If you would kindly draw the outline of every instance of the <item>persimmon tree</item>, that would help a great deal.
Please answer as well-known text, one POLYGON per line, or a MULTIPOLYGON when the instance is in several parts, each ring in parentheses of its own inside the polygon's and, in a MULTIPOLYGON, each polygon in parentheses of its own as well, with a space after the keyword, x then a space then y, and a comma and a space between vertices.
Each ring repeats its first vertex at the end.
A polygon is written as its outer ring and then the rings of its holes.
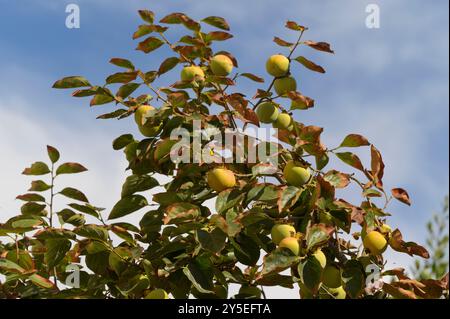
MULTIPOLYGON (((313 50, 334 54, 329 43, 304 40, 307 28, 292 21, 285 23, 295 42, 275 37, 274 41, 281 52, 268 58, 266 69, 273 79, 266 85, 263 78, 248 72, 237 72, 238 62, 229 51, 215 51, 214 46, 233 37, 226 19, 213 16, 197 21, 181 13, 170 14, 157 23, 153 11, 141 10, 139 14, 143 21, 132 37, 140 41, 136 49, 150 55, 161 47, 169 49, 171 54, 151 70, 140 70, 128 59, 114 58, 109 62, 123 70, 107 76, 105 84, 93 85, 82 76, 64 77, 52 86, 58 89, 75 89, 73 97, 91 97, 91 107, 114 103, 114 110, 97 118, 102 119, 121 119, 139 127, 140 137, 126 132, 114 140, 113 148, 125 152, 129 174, 123 185, 121 197, 109 212, 94 206, 81 191, 71 187, 58 190, 58 177, 62 174, 81 173, 87 169, 76 163, 59 164, 59 152, 53 147, 48 147, 49 163, 35 162, 22 174, 48 178, 34 181, 28 192, 16 198, 25 202, 19 215, 0 225, 0 236, 4 239, 0 249, 0 298, 188 298, 264 298, 264 287, 276 286, 299 289, 300 298, 439 298, 447 288, 446 279, 417 281, 408 278, 402 269, 386 269, 383 254, 388 246, 399 253, 429 257, 426 248, 403 239, 399 229, 392 230, 386 223, 389 216, 388 206, 392 199, 411 205, 407 192, 399 187, 387 192, 383 182, 385 165, 377 148, 361 135, 353 134, 344 137, 341 144, 331 148, 325 146, 320 139, 324 128, 297 122, 294 115, 314 107, 314 100, 298 91, 294 65, 325 74, 325 69, 297 52, 313 50), (187 151, 170 138, 174 129, 183 128, 193 137, 196 133, 194 121, 198 121, 202 130, 227 131, 270 124, 278 130, 275 156, 277 164, 249 160, 247 151, 242 162, 173 162, 172 157, 187 151), (353 204, 337 197, 336 192, 353 185, 361 195, 361 202, 353 204), (260 87, 251 98, 238 90, 240 81, 254 81, 260 87), (181 72, 178 82, 156 87, 169 72, 181 72), (349 171, 343 172, 330 168, 331 158, 347 163, 349 171), (354 150, 358 148, 369 151, 371 162, 366 166, 354 150), (142 210, 146 211, 138 224, 121 221, 142 210), (54 207, 55 195, 70 199, 66 207, 54 207), (177 39, 169 31, 170 26, 189 33, 177 39), (69 285, 67 278, 75 278, 74 265, 80 269, 77 285, 69 285), (157 175, 170 176, 170 182, 161 185, 157 175), (237 295, 231 295, 231 284, 240 287, 237 295), (396 276, 395 281, 383 280, 385 276, 396 276), (163 187, 164 192, 151 192, 158 186, 163 187)), ((221 149, 211 148, 208 153, 215 154, 221 149)), ((202 148, 210 141, 202 141, 202 148)))

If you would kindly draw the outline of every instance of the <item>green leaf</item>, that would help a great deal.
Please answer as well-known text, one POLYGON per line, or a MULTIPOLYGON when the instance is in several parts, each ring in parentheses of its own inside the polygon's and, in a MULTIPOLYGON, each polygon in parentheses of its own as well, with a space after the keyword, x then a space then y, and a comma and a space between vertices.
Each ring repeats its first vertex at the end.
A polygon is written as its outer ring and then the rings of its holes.
POLYGON ((154 178, 150 176, 146 175, 130 175, 126 180, 122 187, 122 192, 121 197, 123 198, 134 194, 138 192, 142 192, 153 188, 159 186, 159 182, 154 178))
POLYGON ((136 69, 135 68, 135 66, 133 64, 133 63, 126 59, 120 58, 112 58, 109 62, 114 65, 124 68, 132 70, 136 69))
POLYGON ((143 196, 139 195, 134 195, 125 197, 120 200, 116 204, 113 208, 109 216, 109 219, 114 219, 122 217, 132 213, 141 209, 148 205, 147 200, 143 196))
POLYGON ((51 186, 47 184, 43 181, 41 180, 37 180, 39 181, 33 181, 29 190, 27 191, 32 191, 41 192, 49 190, 51 187, 51 186))
POLYGON ((59 159, 60 158, 60 154, 58 150, 55 148, 51 146, 47 145, 47 149, 48 155, 52 163, 56 163, 59 159))
POLYGON ((158 72, 159 75, 162 75, 168 72, 174 68, 181 62, 179 58, 175 57, 168 57, 160 66, 158 72))
POLYGON ((360 263, 356 260, 348 260, 344 266, 342 275, 342 279, 344 283, 344 287, 348 295, 353 299, 358 298, 362 293, 365 286, 365 275, 362 268, 360 263))
POLYGON ((136 31, 135 31, 133 35, 133 39, 137 39, 148 34, 152 33, 154 30, 154 28, 150 25, 140 25, 136 31))
POLYGON ((99 217, 99 212, 101 209, 95 207, 89 204, 82 205, 74 203, 72 203, 68 205, 68 206, 80 212, 93 216, 97 218, 99 217))
POLYGON ((41 214, 46 207, 46 205, 44 204, 39 204, 32 202, 28 202, 21 207, 21 213, 24 215, 37 215, 41 214))
POLYGON ((220 193, 217 197, 215 207, 217 212, 220 214, 226 211, 231 208, 238 206, 242 201, 244 197, 245 194, 244 194, 238 190, 233 189, 229 189, 220 193))
POLYGON ((322 272, 323 270, 318 260, 313 256, 308 256, 305 261, 299 264, 298 268, 298 272, 300 276, 300 279, 307 288, 314 293, 317 292, 321 282, 322 272))
POLYGON ((213 294, 213 288, 212 278, 206 274, 198 265, 194 263, 190 263, 187 267, 183 268, 183 272, 186 276, 192 283, 197 290, 201 293, 209 294, 213 294))
POLYGON ((136 39, 151 33, 154 32, 160 33, 164 33, 169 28, 158 25, 140 25, 133 35, 133 39, 136 39))
POLYGON ((198 206, 188 203, 185 202, 181 203, 177 203, 173 204, 166 208, 166 212, 164 220, 164 224, 173 224, 191 221, 195 220, 201 213, 200 209, 198 206))
POLYGON ((233 240, 231 240, 235 256, 239 262, 245 265, 250 266, 254 266, 258 262, 260 255, 260 248, 258 244, 254 240, 248 236, 242 233, 241 233, 233 240))
POLYGON ((350 134, 344 139, 340 146, 341 147, 354 147, 369 146, 370 144, 369 142, 364 136, 356 134, 350 134))
POLYGON ((216 227, 211 233, 203 230, 197 230, 197 239, 200 244, 202 248, 215 254, 219 253, 224 249, 227 237, 223 231, 216 227))
POLYGON ((200 31, 201 27, 199 23, 193 20, 186 15, 182 13, 172 13, 160 20, 161 23, 172 24, 182 24, 189 29, 196 32, 200 31))
POLYGON ((106 82, 107 84, 122 83, 128 83, 135 80, 137 78, 138 72, 136 71, 132 71, 134 72, 119 72, 111 75, 107 77, 106 82))
POLYGON ((107 104, 115 100, 114 96, 113 96, 109 94, 96 94, 90 102, 90 106, 94 106, 107 104))
POLYGON ((79 236, 91 239, 98 240, 105 242, 109 241, 108 240, 108 232, 104 227, 91 224, 93 225, 84 225, 75 229, 74 228, 74 233, 78 235, 79 236))
POLYGON ((78 98, 92 96, 98 93, 98 88, 99 87, 95 86, 88 89, 80 89, 73 92, 72 95, 73 97, 77 97, 78 98))
POLYGON ((20 195, 15 198, 17 199, 28 202, 45 202, 45 198, 38 194, 30 193, 28 194, 20 195))
POLYGON ((71 210, 69 209, 65 209, 60 212, 57 213, 59 219, 61 223, 62 224, 66 223, 77 227, 85 224, 85 219, 83 215, 81 214, 77 214, 71 210))
POLYGON ((130 96, 131 94, 139 88, 140 84, 138 83, 127 83, 129 84, 125 84, 120 87, 116 95, 123 100, 130 96))
POLYGON ((373 189, 367 189, 363 191, 362 195, 365 197, 382 197, 382 193, 377 190, 373 189))
POLYGON ((71 247, 71 242, 67 239, 56 239, 52 240, 47 240, 45 244, 46 248, 46 251, 44 255, 44 259, 47 266, 51 269, 60 263, 64 258, 71 247))
POLYGON ((314 226, 309 229, 309 230, 306 237, 307 250, 311 250, 315 247, 329 240, 329 235, 327 231, 321 226, 314 226))
POLYGON ((149 53, 157 49, 163 45, 164 43, 161 39, 154 37, 148 37, 148 38, 138 44, 138 46, 136 49, 144 52, 145 53, 149 53))
POLYGON ((96 274, 101 275, 106 275, 108 274, 109 264, 109 258, 110 252, 108 251, 103 251, 98 253, 92 254, 88 254, 86 257, 86 266, 96 274))
POLYGON ((215 16, 211 16, 201 20, 201 21, 208 24, 220 29, 227 31, 231 30, 230 29, 230 27, 226 20, 224 18, 215 16))
POLYGON ((325 152, 324 154, 318 155, 315 156, 316 162, 316 166, 318 170, 322 170, 323 169, 328 165, 329 161, 330 160, 328 155, 325 152))
POLYGON ((358 156, 352 153, 348 152, 343 152, 345 153, 336 153, 336 155, 340 160, 349 165, 359 170, 364 171, 364 168, 361 161, 358 156))
POLYGON ((131 143, 135 141, 133 135, 131 134, 125 134, 120 136, 113 141, 113 149, 115 150, 119 150, 124 148, 130 144, 131 143))
POLYGON ((274 175, 277 171, 277 168, 273 166, 275 165, 260 163, 262 164, 258 164, 252 167, 252 173, 254 177, 263 176, 270 176, 274 175))
POLYGON ((347 174, 342 173, 335 170, 331 170, 324 175, 324 180, 330 183, 333 187, 338 188, 343 188, 347 187, 350 183, 350 176, 347 174))
POLYGON ((276 201, 278 198, 278 189, 276 186, 269 184, 258 184, 249 191, 247 195, 247 202, 256 201, 276 201))
POLYGON ((54 284, 48 279, 41 276, 37 274, 34 274, 29 277, 29 278, 33 283, 34 284, 42 288, 46 289, 50 289, 54 288, 54 284))
POLYGON ((296 203, 302 192, 302 190, 296 187, 292 186, 288 186, 281 189, 280 190, 280 196, 278 202, 278 208, 279 212, 281 212, 286 209, 288 209, 296 203))
POLYGON ((123 109, 119 109, 112 112, 100 115, 101 116, 97 116, 97 119, 106 119, 121 118, 125 117, 131 114, 128 110, 123 109))
POLYGON ((74 174, 84 172, 88 170, 83 166, 81 164, 75 163, 65 163, 63 164, 57 168, 56 175, 69 174, 74 174))
POLYGON ((36 176, 41 175, 45 175, 51 172, 46 163, 40 162, 36 162, 32 164, 30 168, 26 168, 22 173, 24 175, 32 175, 36 176))
POLYGON ((65 188, 59 192, 60 194, 72 199, 74 199, 83 202, 88 203, 89 201, 85 195, 80 191, 74 188, 68 187, 66 188, 65 188))
POLYGON ((290 250, 283 248, 279 248, 264 257, 264 264, 262 272, 262 276, 273 273, 278 273, 290 267, 299 260, 299 257, 292 254, 290 250))
POLYGON ((91 85, 88 80, 83 77, 79 76, 69 76, 71 77, 66 77, 62 79, 57 81, 53 84, 53 88, 60 89, 72 88, 85 87, 91 86, 91 85))
POLYGON ((121 275, 127 268, 128 266, 126 260, 128 260, 132 255, 132 254, 129 248, 125 247, 118 247, 114 249, 114 251, 110 253, 109 258, 109 264, 111 268, 115 271, 117 275, 121 275))
POLYGON ((141 18, 146 22, 150 24, 153 24, 154 22, 154 12, 153 12, 149 10, 139 10, 138 12, 141 18))
POLYGON ((7 222, 10 223, 13 228, 33 228, 42 224, 44 224, 42 220, 35 217, 27 216, 18 216, 7 222))
POLYGON ((24 269, 20 266, 14 262, 11 261, 7 259, 2 259, 4 258, 0 259, 0 269, 2 269, 9 272, 23 273, 24 271, 24 269))
POLYGON ((34 269, 34 262, 29 252, 25 250, 10 250, 6 255, 6 259, 16 263, 25 270, 28 271, 33 271, 34 269))

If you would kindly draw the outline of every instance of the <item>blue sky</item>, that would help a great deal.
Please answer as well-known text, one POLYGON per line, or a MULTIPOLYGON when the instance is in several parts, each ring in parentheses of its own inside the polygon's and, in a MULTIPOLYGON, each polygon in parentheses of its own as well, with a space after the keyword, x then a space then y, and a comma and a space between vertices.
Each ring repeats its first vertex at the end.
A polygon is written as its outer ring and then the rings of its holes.
MULTIPOLYGON (((386 164, 386 188, 402 187, 408 190, 413 200, 412 208, 394 202, 390 207, 393 217, 388 221, 395 227, 400 226, 407 240, 424 242, 425 224, 432 212, 438 210, 449 189, 449 108, 448 77, 449 73, 448 2, 441 0, 424 1, 398 0, 319 0, 238 0, 154 1, 58 0, 0 0, 0 150, 0 221, 17 212, 20 204, 13 200, 17 194, 25 192, 29 180, 18 173, 33 160, 45 159, 45 145, 50 144, 59 148, 65 160, 82 162, 91 170, 87 173, 64 181, 82 187, 96 205, 110 208, 119 197, 121 185, 126 176, 124 157, 111 149, 111 141, 123 132, 136 131, 130 121, 97 121, 95 116, 111 110, 112 106, 89 108, 87 99, 72 99, 70 92, 50 89, 54 81, 66 75, 84 75, 94 83, 103 83, 104 78, 116 70, 108 61, 113 57, 129 58, 144 70, 156 69, 163 60, 167 51, 161 50, 149 56, 134 50, 137 44, 130 36, 141 22, 135 11, 145 8, 155 11, 159 18, 171 12, 181 11, 196 19, 212 15, 224 16, 230 22, 235 38, 215 48, 231 50, 241 63, 240 72, 249 71, 265 77, 264 65, 268 56, 283 51, 272 42, 273 35, 292 40, 294 35, 283 27, 286 20, 294 20, 311 28, 305 38, 330 42, 337 54, 331 56, 302 47, 300 52, 326 68, 326 75, 312 73, 298 66, 294 68, 301 90, 307 95, 316 98, 316 109, 295 113, 298 121, 325 127, 324 143, 334 147, 349 133, 362 133, 381 150, 386 164), (67 29, 65 8, 68 3, 79 4, 81 12, 81 29, 67 29), (370 3, 379 4, 381 11, 381 29, 367 29, 365 6, 370 3)), ((390 253, 392 264, 410 264, 411 258, 390 253)), ((242 90, 251 96, 258 86, 242 80, 242 90)), ((166 85, 173 82, 179 74, 175 72, 163 80, 166 85)), ((367 162, 367 150, 359 154, 367 162)), ((337 168, 349 171, 345 167, 333 162, 337 168)), ((359 200, 358 196, 346 193, 354 200, 359 200)))

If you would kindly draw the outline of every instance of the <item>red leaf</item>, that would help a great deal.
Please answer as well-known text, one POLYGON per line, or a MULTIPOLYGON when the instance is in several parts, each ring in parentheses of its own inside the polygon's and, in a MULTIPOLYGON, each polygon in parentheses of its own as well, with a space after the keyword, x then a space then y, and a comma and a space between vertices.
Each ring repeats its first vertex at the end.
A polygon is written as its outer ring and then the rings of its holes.
POLYGON ((331 49, 330 44, 329 44, 325 42, 319 42, 309 41, 305 41, 304 44, 313 48, 317 50, 329 53, 333 53, 335 52, 331 49))
POLYGON ((398 188, 396 188, 391 191, 394 198, 395 198, 401 202, 409 206, 411 206, 411 201, 408 193, 404 189, 398 188))

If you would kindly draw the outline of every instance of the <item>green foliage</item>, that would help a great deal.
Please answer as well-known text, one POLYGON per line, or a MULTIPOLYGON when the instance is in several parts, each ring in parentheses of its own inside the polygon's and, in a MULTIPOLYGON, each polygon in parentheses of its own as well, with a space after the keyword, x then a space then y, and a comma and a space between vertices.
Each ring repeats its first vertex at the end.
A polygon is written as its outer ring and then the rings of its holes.
POLYGON ((424 261, 416 260, 414 267, 410 268, 414 276, 420 280, 431 279, 441 279, 447 274, 449 266, 448 258, 449 238, 448 230, 449 228, 449 206, 448 197, 446 197, 440 213, 435 213, 427 224, 428 237, 426 243, 427 243, 427 247, 431 253, 431 259, 424 261))
MULTIPOLYGON (((93 85, 81 76, 70 76, 57 81, 53 87, 59 89, 76 88, 73 97, 91 97, 91 107, 115 103, 115 109, 98 117, 102 119, 128 119, 138 110, 148 109, 148 113, 136 115, 138 129, 147 136, 137 139, 127 132, 114 140, 112 149, 124 151, 130 173, 123 185, 121 197, 109 212, 92 205, 84 193, 73 186, 58 190, 56 183, 61 174, 83 173, 87 169, 76 163, 58 164, 61 154, 53 147, 47 147, 50 163, 36 162, 24 171, 25 175, 42 177, 33 181, 29 192, 18 197, 24 203, 20 214, 0 225, 0 237, 7 239, 0 246, 0 273, 6 277, 0 284, 0 298, 166 298, 166 292, 175 298, 225 298, 232 283, 241 287, 237 298, 259 298, 264 295, 263 287, 279 286, 291 288, 298 283, 302 298, 342 297, 355 298, 370 297, 370 291, 364 289, 367 275, 360 257, 367 257, 382 270, 385 262, 382 256, 370 256, 357 242, 363 233, 384 229, 388 203, 394 198, 411 205, 407 191, 396 187, 389 196, 383 185, 384 165, 380 152, 363 135, 349 134, 336 148, 328 148, 320 141, 324 128, 293 121, 288 128, 279 130, 279 163, 276 168, 264 163, 253 163, 247 159, 242 164, 173 163, 161 143, 177 128, 186 128, 194 136, 192 120, 201 120, 202 128, 224 132, 228 129, 261 124, 255 111, 262 103, 273 103, 284 115, 314 107, 314 100, 296 91, 288 92, 281 97, 272 93, 277 77, 272 78, 267 88, 259 88, 252 99, 238 92, 238 80, 253 81, 258 86, 265 82, 263 77, 247 72, 226 76, 214 75, 208 63, 217 54, 228 56, 236 69, 239 65, 235 57, 227 51, 214 51, 214 46, 233 37, 226 19, 213 16, 197 21, 181 13, 170 14, 157 23, 154 12, 142 9, 139 14, 143 21, 132 37, 140 41, 136 49, 148 55, 162 47, 171 50, 170 56, 150 70, 140 70, 128 59, 114 58, 109 61, 122 70, 106 77, 105 84, 93 85), (291 224, 296 232, 289 240, 298 246, 298 256, 285 248, 277 247, 270 237, 274 224, 291 224), (322 266, 313 255, 319 248, 325 253, 327 262, 342 276, 332 280, 342 284, 337 293, 325 286, 322 266), (193 81, 181 81, 157 88, 153 83, 169 72, 192 66, 187 72, 193 81), (288 183, 282 173, 287 163, 292 161, 311 177, 299 183, 288 183), (361 203, 352 204, 336 196, 336 191, 351 186, 360 187, 361 203), (357 171, 343 172, 326 168, 334 156, 357 171), (370 148, 371 162, 366 167, 354 151, 366 147, 370 148), (67 266, 79 267, 79 286, 61 285, 74 276, 67 266), (169 28, 181 28, 189 33, 174 41, 170 41, 169 28), (214 190, 209 184, 207 173, 220 166, 227 168, 218 170, 214 190), (137 226, 124 220, 139 210, 144 214, 137 226), (65 207, 54 207, 55 195, 70 200, 65 207), (171 180, 161 186, 154 174, 163 174, 171 180), (149 192, 157 187, 162 191, 150 197, 149 192), (215 208, 207 204, 210 199, 215 199, 215 208), (281 275, 284 270, 291 270, 291 275, 281 275), (382 208, 376 206, 380 196, 382 208), (352 226, 358 230, 351 235, 352 226)), ((293 58, 298 48, 312 49, 327 53, 335 53, 327 43, 301 40, 307 28, 289 20, 285 26, 294 33, 297 41, 287 41, 275 36, 274 42, 285 50, 289 68, 282 77, 295 77, 294 61, 312 71, 325 73, 325 69, 303 56, 293 58)), ((435 281, 418 282, 420 291, 400 272, 393 270, 385 274, 398 276, 399 280, 376 291, 380 296, 435 298, 441 295, 444 283, 435 281)), ((400 230, 383 233, 393 249, 402 253, 428 258, 427 250, 412 242, 404 242, 400 230)))

